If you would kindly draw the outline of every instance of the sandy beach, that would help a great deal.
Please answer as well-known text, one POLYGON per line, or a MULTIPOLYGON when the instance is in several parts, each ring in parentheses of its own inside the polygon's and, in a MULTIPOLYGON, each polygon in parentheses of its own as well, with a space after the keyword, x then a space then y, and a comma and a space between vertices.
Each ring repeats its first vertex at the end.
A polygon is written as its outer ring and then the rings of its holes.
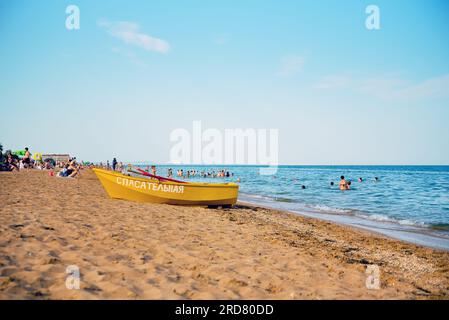
POLYGON ((286 212, 242 204, 230 209, 213 209, 137 203, 110 199, 91 170, 85 170, 76 179, 66 179, 49 176, 47 172, 36 170, 24 170, 14 173, 0 172, 0 299, 445 299, 449 298, 449 253, 389 239, 379 235, 286 212), (66 268, 70 265, 78 266, 81 273, 80 290, 66 289, 66 268), (377 290, 366 288, 366 266, 372 264, 379 266, 381 287, 377 290))

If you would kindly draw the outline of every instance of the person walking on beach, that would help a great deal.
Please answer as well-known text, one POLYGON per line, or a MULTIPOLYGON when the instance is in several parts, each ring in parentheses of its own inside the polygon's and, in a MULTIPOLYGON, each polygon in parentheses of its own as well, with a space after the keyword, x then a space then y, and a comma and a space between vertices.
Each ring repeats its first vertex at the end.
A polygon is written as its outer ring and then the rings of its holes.
POLYGON ((117 161, 115 157, 114 156, 112 163, 113 172, 114 171, 116 171, 117 161))
POLYGON ((22 162, 25 168, 29 168, 31 164, 31 153, 29 152, 29 148, 27 147, 25 147, 25 154, 23 158, 22 157, 22 162))
POLYGON ((107 170, 110 170, 110 164, 108 159, 106 164, 107 166, 107 170))

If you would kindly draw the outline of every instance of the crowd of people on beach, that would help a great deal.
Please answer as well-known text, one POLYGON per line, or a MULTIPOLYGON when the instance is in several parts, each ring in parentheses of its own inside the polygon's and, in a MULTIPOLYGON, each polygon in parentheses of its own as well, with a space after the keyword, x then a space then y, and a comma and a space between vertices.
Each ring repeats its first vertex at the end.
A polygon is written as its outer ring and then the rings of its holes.
MULTIPOLYGON (((2 171, 18 171, 22 169, 29 169, 34 168, 40 164, 32 158, 28 147, 25 147, 25 152, 22 158, 15 154, 9 150, 6 151, 4 157, 6 160, 2 165, 2 171)), ((42 166, 47 167, 50 165, 46 163, 42 166)))
POLYGON ((66 161, 56 161, 50 158, 43 159, 41 154, 37 153, 33 156, 28 147, 24 147, 23 154, 24 155, 20 156, 8 149, 4 155, 0 150, 0 171, 17 171, 34 169, 35 170, 47 170, 51 176, 64 177, 68 177, 72 178, 78 175, 83 166, 83 165, 76 162, 76 157, 70 158, 66 161))

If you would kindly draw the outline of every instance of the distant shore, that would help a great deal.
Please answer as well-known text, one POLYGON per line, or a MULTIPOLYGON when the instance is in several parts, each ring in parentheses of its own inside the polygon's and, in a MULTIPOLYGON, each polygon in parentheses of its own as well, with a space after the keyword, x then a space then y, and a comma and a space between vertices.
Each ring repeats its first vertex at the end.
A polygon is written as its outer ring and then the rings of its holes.
POLYGON ((234 209, 212 209, 138 203, 109 199, 91 170, 86 169, 75 179, 66 179, 49 176, 47 172, 35 170, 0 173, 0 261, 0 299, 7 299, 231 299, 449 299, 449 253, 386 238, 374 233, 273 209, 240 203, 234 209), (66 268, 70 265, 78 266, 81 273, 80 290, 69 290, 66 286, 66 268), (378 266, 380 273, 380 289, 367 288, 366 268, 370 265, 378 266))

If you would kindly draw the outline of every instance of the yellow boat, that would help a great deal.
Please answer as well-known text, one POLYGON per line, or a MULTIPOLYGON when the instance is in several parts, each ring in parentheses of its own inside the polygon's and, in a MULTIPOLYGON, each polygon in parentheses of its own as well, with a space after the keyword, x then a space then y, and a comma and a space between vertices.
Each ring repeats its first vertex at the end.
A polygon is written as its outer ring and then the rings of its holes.
POLYGON ((239 186, 235 183, 208 183, 186 182, 176 182, 151 178, 143 178, 126 175, 112 171, 94 168, 93 170, 108 194, 112 198, 122 199, 140 202, 162 203, 166 204, 185 205, 226 206, 230 206, 235 204, 237 200, 239 186))

